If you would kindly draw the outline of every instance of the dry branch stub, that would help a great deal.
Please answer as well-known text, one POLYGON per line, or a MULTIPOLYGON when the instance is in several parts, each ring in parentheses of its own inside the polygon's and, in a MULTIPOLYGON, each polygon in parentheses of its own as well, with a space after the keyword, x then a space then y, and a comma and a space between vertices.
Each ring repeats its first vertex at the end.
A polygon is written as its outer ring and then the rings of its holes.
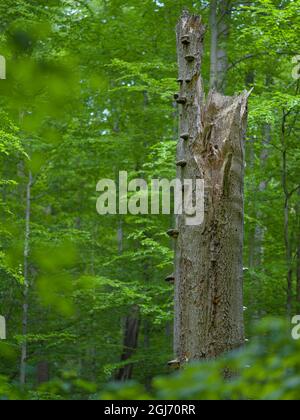
POLYGON ((225 352, 240 347, 244 342, 242 277, 243 211, 244 141, 246 129, 248 92, 234 97, 225 97, 214 91, 210 92, 205 102, 201 74, 201 64, 205 29, 200 17, 189 15, 185 13, 177 26, 177 37, 179 80, 191 80, 191 83, 182 83, 180 92, 176 98, 186 98, 185 106, 180 109, 180 133, 177 148, 177 178, 183 181, 182 167, 184 167, 184 179, 203 179, 205 186, 205 216, 203 225, 189 226, 186 214, 176 215, 176 228, 170 236, 177 239, 175 246, 175 307, 174 348, 176 360, 196 360, 214 358, 225 352), (187 60, 189 56, 194 58, 187 60))

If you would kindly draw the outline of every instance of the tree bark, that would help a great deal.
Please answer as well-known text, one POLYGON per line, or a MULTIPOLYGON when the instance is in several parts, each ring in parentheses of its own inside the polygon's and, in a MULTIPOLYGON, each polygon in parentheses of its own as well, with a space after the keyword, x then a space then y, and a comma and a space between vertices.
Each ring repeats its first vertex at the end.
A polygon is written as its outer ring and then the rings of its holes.
POLYGON ((288 170, 287 166, 288 162, 287 150, 286 127, 287 114, 283 109, 283 114, 281 132, 282 156, 282 185, 284 196, 284 239, 286 256, 287 282, 287 299, 286 304, 287 314, 290 318, 292 314, 293 296, 293 265, 292 246, 290 238, 290 220, 289 216, 290 210, 290 201, 291 195, 288 188, 288 170))
POLYGON ((298 239, 297 256, 297 266, 296 270, 297 282, 297 302, 300 303, 300 235, 298 235, 298 239))
MULTIPOLYGON (((262 224, 257 224, 255 228, 254 243, 254 248, 255 252, 254 259, 254 263, 255 267, 259 267, 262 265, 264 257, 264 252, 263 245, 265 233, 265 229, 260 225, 262 224)), ((263 127, 263 137, 265 145, 268 146, 271 142, 271 128, 270 124, 265 124, 263 127)), ((261 153, 260 158, 260 162, 261 168, 265 170, 266 168, 267 161, 269 157, 269 152, 267 147, 264 147, 261 153)), ((261 194, 265 192, 268 186, 268 180, 262 180, 259 185, 259 193, 261 194)), ((256 219, 259 221, 261 220, 263 215, 259 209, 256 215, 256 219)))
MULTIPOLYGON (((128 316, 126 317, 124 327, 124 331, 123 352, 121 356, 121 362, 126 362, 133 356, 136 351, 138 345, 138 341, 140 326, 140 317, 139 308, 137 304, 131 308, 128 316)), ((115 377, 116 380, 121 381, 127 381, 132 378, 133 368, 133 363, 129 363, 119 369, 115 377)), ((123 225, 122 220, 120 220, 118 230, 118 252, 121 256, 123 252, 123 225)))
POLYGON ((297 214, 297 259, 296 266, 297 290, 296 292, 297 296, 297 302, 300 303, 300 200, 300 187, 298 190, 298 195, 297 214))
MULTIPOLYGON (((123 353, 121 357, 121 362, 126 362, 132 357, 135 352, 137 348, 140 323, 139 314, 139 310, 138 306, 133 306, 131 313, 126 319, 124 339, 123 349, 124 347, 123 353)), ((133 367, 133 363, 128 363, 119 370, 116 376, 116 380, 121 381, 129 381, 132 377, 133 367)))
POLYGON ((226 76, 228 68, 228 57, 227 46, 230 30, 231 4, 231 0, 224 1, 220 1, 219 11, 220 10, 219 16, 220 14, 218 25, 218 54, 217 52, 218 60, 218 81, 217 88, 220 92, 224 93, 226 88, 226 76))
POLYGON ((40 362, 39 362, 37 366, 37 382, 39 385, 49 382, 49 366, 48 362, 44 361, 40 362))
POLYGON ((204 223, 200 226, 187 226, 185 214, 177 216, 177 230, 179 234, 176 240, 175 275, 175 338, 174 347, 177 362, 181 364, 187 361, 214 358, 225 352, 242 346, 244 342, 243 309, 243 289, 242 285, 243 267, 242 251, 243 247, 243 216, 244 138, 246 129, 248 92, 236 97, 226 97, 214 91, 210 92, 205 103, 200 72, 203 48, 203 40, 205 29, 199 17, 184 14, 177 27, 177 36, 180 89, 180 94, 176 96, 180 104, 180 125, 181 133, 188 132, 188 140, 180 136, 177 151, 177 160, 186 160, 186 166, 178 168, 177 176, 180 180, 187 179, 203 179, 205 184, 205 214, 204 223), (190 55, 194 55, 194 60, 187 59, 190 55))
POLYGON ((24 275, 23 298, 22 330, 23 340, 21 350, 20 377, 20 384, 22 388, 26 383, 26 377, 27 355, 27 334, 28 328, 29 290, 30 283, 29 282, 29 264, 30 242, 30 236, 31 202, 31 198, 32 176, 31 172, 29 172, 27 188, 26 193, 26 204, 25 227, 24 256, 24 275))
MULTIPOLYGON (((256 227, 252 222, 249 226, 248 243, 248 266, 251 270, 255 265, 255 233, 256 227)), ((255 137, 248 138, 247 147, 245 151, 246 155, 248 169, 252 173, 254 169, 255 158, 255 154, 254 147, 255 137)), ((251 69, 246 75, 245 80, 245 84, 247 89, 251 89, 254 85, 255 77, 255 72, 251 69)), ((253 179, 249 187, 252 195, 255 195, 256 191, 256 187, 253 179)), ((253 219, 256 217, 256 212, 252 205, 249 216, 253 219)), ((252 302, 254 298, 251 290, 250 301, 252 302)))
POLYGON ((230 27, 229 20, 231 13, 231 0, 212 0, 210 3, 210 21, 211 43, 211 54, 210 77, 210 88, 215 89, 223 93, 225 90, 226 75, 228 67, 227 41, 228 39, 230 27))
MULTIPOLYGON (((254 262, 256 267, 260 267, 263 263, 264 253, 263 245, 265 233, 265 229, 258 223, 255 228, 254 244, 255 252, 255 257, 254 262)), ((263 135, 262 135, 264 147, 263 148, 260 155, 260 164, 261 168, 266 172, 266 167, 269 156, 269 152, 268 147, 271 142, 271 126, 268 122, 263 125, 263 135)), ((268 181, 269 180, 265 179, 260 182, 259 187, 259 193, 261 194, 265 192, 268 186, 268 181)), ((267 74, 266 81, 266 88, 268 91, 273 83, 272 77, 267 74)), ((259 222, 262 218, 263 214, 259 209, 255 217, 259 222)))
POLYGON ((218 25, 217 18, 218 0, 211 0, 210 5, 210 20, 211 40, 210 63, 210 89, 217 89, 218 79, 218 25))

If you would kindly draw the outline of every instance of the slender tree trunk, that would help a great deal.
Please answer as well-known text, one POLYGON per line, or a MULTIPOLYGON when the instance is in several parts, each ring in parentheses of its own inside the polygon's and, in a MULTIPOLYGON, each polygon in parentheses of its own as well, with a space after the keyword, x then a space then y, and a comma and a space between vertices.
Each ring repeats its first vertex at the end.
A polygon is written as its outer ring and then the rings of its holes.
POLYGON ((298 196, 297 215, 297 225, 298 223, 297 230, 297 258, 296 269, 297 287, 297 293, 296 291, 297 297, 297 302, 300 303, 300 201, 299 203, 300 197, 300 188, 299 188, 298 192, 298 196))
POLYGON ((210 89, 217 89, 218 79, 218 24, 217 20, 218 0, 211 0, 210 5, 210 22, 211 40, 210 63, 210 89))
POLYGON ((220 1, 219 11, 218 34, 218 50, 217 54, 218 58, 218 82, 217 87, 219 92, 224 93, 226 88, 226 77, 228 66, 228 59, 227 46, 230 30, 231 3, 231 0, 220 1))
POLYGON ((39 361, 37 368, 37 382, 39 385, 49 382, 49 366, 48 362, 44 361, 40 362, 39 361))
POLYGON ((180 94, 175 96, 180 106, 180 123, 181 133, 177 151, 177 157, 179 161, 177 176, 180 179, 203 179, 205 183, 205 214, 204 223, 200 226, 187 226, 185 213, 177 217, 176 235, 175 280, 175 345, 176 363, 183 363, 188 360, 197 360, 205 358, 213 358, 225 352, 242 346, 244 342, 243 307, 243 288, 242 284, 243 268, 243 210, 244 144, 247 116, 247 92, 237 97, 225 97, 213 91, 209 94, 205 104, 200 72, 203 47, 204 26, 199 17, 184 14, 177 27, 177 35, 179 70, 179 79, 182 80, 180 94))
MULTIPOLYGON (((124 331, 123 352, 121 356, 121 362, 126 362, 133 356, 136 351, 138 345, 138 341, 140 326, 140 318, 139 307, 136 305, 131 308, 128 316, 126 317, 124 325, 124 331)), ((127 381, 132 378, 133 368, 133 363, 129 363, 124 366, 118 370, 115 379, 119 381, 127 381)), ((123 225, 122 220, 120 220, 118 230, 118 250, 120 256, 123 252, 123 225)))
POLYGON ((211 89, 215 89, 223 93, 225 90, 226 74, 228 66, 227 41, 229 34, 229 20, 231 12, 231 0, 212 0, 210 3, 210 21, 211 43, 211 53, 210 76, 210 85, 211 89))
POLYGON ((281 133, 282 153, 282 184, 284 196, 284 239, 286 255, 287 279, 287 302, 286 304, 288 317, 292 315, 293 293, 293 277, 292 254, 292 249, 290 237, 289 226, 290 222, 289 218, 290 204, 290 194, 288 188, 287 155, 286 132, 286 124, 287 114, 283 110, 283 116, 281 133))
MULTIPOLYGON (((254 245, 255 249, 255 266, 260 267, 263 262, 264 253, 263 246, 265 231, 259 222, 256 226, 255 231, 254 245)), ((264 144, 260 157, 260 164, 262 170, 263 168, 266 173, 266 165, 269 157, 269 153, 268 146, 271 142, 271 125, 266 122, 263 126, 263 134, 262 136, 264 144)), ((260 182, 259 187, 259 192, 260 194, 265 192, 267 188, 268 184, 268 180, 265 179, 260 182)), ((273 82, 272 78, 268 75, 266 78, 266 88, 269 89, 273 82)), ((258 221, 260 221, 262 217, 262 213, 259 209, 255 216, 258 221)))
POLYGON ((121 255, 122 255, 123 251, 123 223, 122 219, 120 219, 119 224, 117 235, 118 237, 118 254, 121 255))
MULTIPOLYGON (((250 269, 253 269, 255 266, 255 254, 256 250, 255 243, 255 239, 256 225, 252 222, 250 225, 249 235, 248 242, 248 264, 250 269)), ((248 152, 247 156, 248 159, 247 164, 251 173, 254 169, 254 163, 255 159, 254 144, 255 139, 251 137, 251 142, 250 140, 248 144, 249 150, 249 154, 248 152)), ((255 196, 256 190, 256 186, 254 182, 252 181, 251 186, 250 184, 251 193, 254 197, 255 196)), ((250 210, 250 217, 255 218, 256 216, 255 206, 253 206, 250 210)), ((251 295, 252 297, 252 292, 251 295)))
POLYGON ((30 243, 30 236, 31 202, 32 175, 30 171, 28 178, 28 181, 26 195, 26 205, 25 228, 24 255, 24 275, 23 298, 23 305, 22 326, 22 330, 23 340, 21 350, 20 377, 20 384, 22 388, 26 383, 26 377, 27 355, 27 341, 28 321, 29 299, 29 288, 30 284, 29 277, 29 265, 30 243))
MULTIPOLYGON (((259 222, 256 226, 255 231, 254 243, 255 255, 254 263, 257 268, 262 265, 264 254, 263 246, 265 231, 259 222)), ((271 127, 269 124, 265 124, 263 128, 263 138, 266 146, 271 143, 271 127)), ((266 164, 269 156, 269 152, 267 147, 264 147, 261 153, 260 158, 260 164, 262 169, 266 169, 266 164)), ((259 192, 263 194, 266 190, 269 182, 265 179, 265 180, 261 181, 259 185, 259 192)), ((259 209, 255 217, 260 221, 262 217, 262 213, 259 209)))
POLYGON ((284 236, 286 252, 287 275, 287 312, 288 316, 292 316, 293 293, 293 281, 292 258, 292 253, 290 241, 289 236, 289 199, 285 196, 284 213, 284 236))
POLYGON ((297 266, 296 270, 297 282, 297 302, 300 303, 300 234, 298 237, 297 260, 297 266))
MULTIPOLYGON (((251 223, 250 226, 248 241, 248 265, 251 270, 255 266, 255 227, 253 223, 251 223)), ((247 165, 249 169, 250 173, 252 173, 254 169, 255 155, 254 146, 255 138, 253 137, 248 139, 246 152, 247 161, 247 165)), ((255 77, 254 71, 251 69, 246 75, 245 82, 247 89, 251 89, 254 85, 255 77)), ((255 185, 253 181, 250 186, 251 194, 255 196, 255 185)), ((254 219, 256 215, 255 210, 252 206, 250 216, 254 219)), ((250 302, 254 300, 252 291, 250 291, 250 302)))
MULTIPOLYGON (((124 338, 123 349, 124 347, 123 353, 121 357, 121 362, 125 362, 129 360, 134 354, 137 348, 140 324, 139 309, 137 305, 132 308, 130 315, 126 318, 124 338)), ((133 367, 133 363, 128 363, 123 367, 119 370, 116 376, 116 380, 123 381, 129 381, 132 377, 133 367)))

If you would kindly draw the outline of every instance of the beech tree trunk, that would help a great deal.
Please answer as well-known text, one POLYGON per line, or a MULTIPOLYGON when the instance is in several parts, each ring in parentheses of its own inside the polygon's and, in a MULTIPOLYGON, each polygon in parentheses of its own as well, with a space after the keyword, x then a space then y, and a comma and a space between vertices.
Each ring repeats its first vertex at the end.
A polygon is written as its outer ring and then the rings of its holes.
POLYGON ((218 24, 217 20, 218 0, 211 0, 210 5, 210 24, 211 40, 210 63, 210 89, 217 89, 218 81, 218 24))
MULTIPOLYGON (((264 257, 264 252, 263 245, 265 233, 265 229, 258 223, 255 229, 254 241, 255 253, 255 257, 254 262, 256 267, 260 267, 262 265, 264 257)), ((267 169, 266 167, 269 156, 269 152, 268 147, 271 142, 271 137, 272 133, 270 124, 266 123, 263 126, 263 131, 262 135, 264 146, 260 155, 260 163, 261 167, 267 175, 267 169)), ((264 178, 259 185, 259 192, 260 194, 264 193, 267 189, 268 185, 268 180, 264 178)), ((267 74, 266 81, 266 87, 268 91, 273 82, 272 78, 267 74)), ((259 209, 255 216, 258 221, 263 217, 262 213, 259 209)))
MULTIPOLYGON (((124 335, 123 353, 121 357, 121 362, 125 362, 129 360, 133 356, 136 351, 138 343, 139 330, 140 326, 139 308, 137 305, 132 308, 131 314, 126 318, 125 330, 124 335)), ((116 380, 121 381, 129 381, 132 377, 133 367, 133 363, 128 363, 123 367, 119 370, 116 376, 116 380)))
POLYGON ((228 67, 227 41, 229 34, 230 26, 231 4, 231 0, 211 0, 210 5, 210 26, 211 40, 210 63, 210 88, 215 89, 222 93, 225 91, 226 74, 228 67))
MULTIPOLYGON (((129 361, 136 351, 137 350, 139 333, 140 327, 140 313, 138 305, 134 305, 130 310, 130 314, 126 317, 124 324, 124 330, 123 351, 121 357, 121 362, 129 361)), ((127 381, 132 378, 133 368, 133 363, 129 363, 119 369, 116 374, 115 379, 119 381, 127 381)), ((118 234, 118 250, 120 256, 123 252, 123 224, 121 219, 119 223, 118 234)))
POLYGON ((30 284, 29 281, 29 264, 30 242, 30 236, 31 232, 30 228, 31 210, 31 200, 32 176, 31 171, 29 174, 27 187, 26 194, 26 205, 25 228, 24 255, 24 275, 23 298, 22 328, 22 332, 23 340, 21 350, 20 375, 20 384, 22 388, 26 383, 26 377, 27 355, 27 339, 28 323, 29 289, 30 284))
POLYGON ((49 365, 47 361, 42 361, 38 363, 37 368, 37 383, 40 385, 49 382, 49 365))
MULTIPOLYGON (((248 266, 251 270, 255 265, 255 254, 256 250, 255 245, 255 234, 256 226, 252 223, 251 223, 248 236, 248 266)), ((255 137, 248 138, 245 152, 247 161, 247 165, 251 173, 254 169, 255 155, 254 145, 255 141, 255 137)), ((255 75, 252 69, 245 75, 245 84, 248 89, 250 89, 253 87, 255 80, 255 75)), ((250 186, 251 194, 255 196, 256 189, 256 185, 253 179, 250 186)), ((256 216, 255 208, 251 208, 249 216, 254 220, 256 216)), ((254 299, 253 293, 251 291, 250 298, 250 303, 252 303, 254 299)))
POLYGON ((205 101, 202 81, 200 73, 205 29, 200 17, 192 16, 185 12, 177 27, 177 35, 180 93, 175 96, 180 106, 180 137, 177 150, 177 160, 186 163, 178 165, 177 178, 182 179, 205 179, 205 214, 204 223, 199 226, 187 226, 185 214, 177 216, 176 236, 175 279, 175 343, 176 365, 189 361, 212 358, 243 345, 244 341, 243 308, 243 261, 242 257, 243 243, 243 216, 244 138, 246 129, 248 93, 233 97, 226 97, 212 90, 205 101))
POLYGON ((222 0, 219 7, 220 7, 218 27, 218 81, 217 89, 222 93, 225 91, 226 83, 226 75, 228 67, 228 58, 227 47, 230 30, 231 6, 231 0, 222 0))
POLYGON ((290 318, 292 316, 293 294, 293 264, 292 245, 290 235, 290 204, 291 194, 288 188, 288 162, 286 125, 287 119, 288 114, 283 110, 281 133, 282 157, 282 185, 284 196, 284 239, 286 255, 287 284, 287 301, 286 306, 287 310, 287 314, 290 318))
MULTIPOLYGON (((265 229, 258 223, 255 228, 255 234, 253 239, 254 243, 254 249, 255 253, 254 258, 254 263, 255 267, 261 267, 263 262, 264 256, 264 250, 263 246, 265 233, 265 229)), ((266 167, 267 161, 269 157, 269 152, 267 147, 271 142, 271 128, 270 124, 265 124, 263 127, 263 136, 264 142, 266 146, 262 151, 260 157, 260 163, 262 170, 263 168, 267 174, 266 167)), ((261 181, 259 185, 259 192, 261 195, 267 190, 268 184, 268 180, 266 179, 261 181)), ((259 209, 255 215, 257 220, 260 221, 263 215, 259 209)))
POLYGON ((297 252, 296 271, 296 277, 297 281, 296 285, 297 289, 296 292, 297 298, 297 302, 300 303, 300 187, 298 190, 298 196, 297 215, 298 228, 297 231, 297 252))
POLYGON ((296 275, 297 279, 297 302, 300 303, 300 234, 298 237, 297 258, 296 275))

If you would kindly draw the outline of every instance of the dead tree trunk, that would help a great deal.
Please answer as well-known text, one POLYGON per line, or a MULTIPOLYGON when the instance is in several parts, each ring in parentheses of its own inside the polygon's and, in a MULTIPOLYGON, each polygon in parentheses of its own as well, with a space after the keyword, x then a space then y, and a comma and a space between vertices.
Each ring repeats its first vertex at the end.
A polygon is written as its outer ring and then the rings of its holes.
POLYGON ((186 164, 178 166, 177 177, 182 181, 186 179, 205 179, 205 214, 204 223, 199 226, 187 226, 185 214, 177 216, 176 235, 173 235, 176 242, 175 273, 175 345, 176 363, 182 363, 186 361, 213 358, 225 352, 242 346, 244 342, 242 277, 243 273, 242 255, 243 241, 243 211, 244 141, 247 117, 247 92, 235 97, 225 97, 214 91, 210 92, 206 101, 204 99, 203 85, 200 73, 205 29, 199 17, 189 15, 185 12, 177 27, 177 35, 180 93, 175 96, 180 106, 180 137, 177 150, 177 160, 186 164))

